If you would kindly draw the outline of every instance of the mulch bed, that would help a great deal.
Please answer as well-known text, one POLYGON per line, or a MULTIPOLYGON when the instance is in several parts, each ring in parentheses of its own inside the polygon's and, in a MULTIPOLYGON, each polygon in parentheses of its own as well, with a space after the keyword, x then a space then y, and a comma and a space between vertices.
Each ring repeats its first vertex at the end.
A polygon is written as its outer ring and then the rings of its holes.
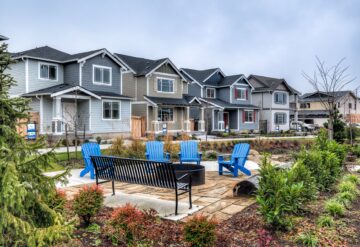
MULTIPOLYGON (((258 212, 258 205, 254 204, 248 207, 231 218, 218 224, 217 229, 217 241, 216 246, 281 246, 302 246, 296 240, 298 235, 302 232, 315 232, 320 246, 360 246, 360 197, 347 209, 344 217, 339 218, 335 218, 335 226, 328 228, 321 228, 316 225, 316 221, 319 216, 323 214, 323 208, 324 202, 335 194, 335 190, 331 192, 321 193, 316 201, 306 206, 303 212, 299 215, 293 218, 293 228, 287 232, 278 231, 274 231, 265 224, 262 217, 258 212)), ((94 230, 81 225, 75 230, 72 244, 66 246, 113 246, 112 242, 103 234, 104 223, 108 220, 113 210, 112 208, 104 207, 98 215, 93 219, 93 223, 98 229, 94 230)), ((154 238, 159 240, 153 246, 188 246, 183 239, 183 223, 164 220, 160 220, 152 227, 151 231, 157 236, 154 238)), ((126 246, 124 243, 117 246, 126 246)))

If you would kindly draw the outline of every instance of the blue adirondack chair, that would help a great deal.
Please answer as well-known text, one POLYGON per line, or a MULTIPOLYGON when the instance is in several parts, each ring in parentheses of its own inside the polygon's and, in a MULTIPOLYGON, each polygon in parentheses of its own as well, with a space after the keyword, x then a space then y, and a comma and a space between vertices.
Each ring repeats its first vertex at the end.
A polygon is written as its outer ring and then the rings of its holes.
POLYGON ((85 166, 85 167, 80 173, 80 177, 82 177, 88 173, 90 172, 90 175, 91 179, 94 179, 95 177, 94 167, 91 160, 90 156, 100 156, 101 154, 100 148, 99 144, 90 142, 82 145, 82 155, 84 160, 85 166))
POLYGON ((184 162, 195 162, 199 165, 201 161, 202 157, 202 153, 200 152, 198 152, 198 143, 195 141, 182 141, 180 145, 180 151, 179 156, 180 164, 182 164, 184 162))
POLYGON ((239 170, 245 174, 249 176, 251 176, 251 172, 246 168, 245 167, 245 163, 250 150, 250 145, 246 143, 241 143, 235 145, 233 152, 230 159, 231 160, 225 161, 224 158, 225 155, 219 155, 218 157, 219 169, 219 175, 223 175, 223 173, 229 173, 236 177, 238 176, 238 172, 239 170), (224 172, 222 168, 226 168, 230 172, 224 172))
POLYGON ((163 162, 169 162, 170 160, 170 154, 168 153, 164 153, 164 146, 162 142, 158 141, 150 141, 146 143, 146 151, 145 155, 147 160, 163 162))

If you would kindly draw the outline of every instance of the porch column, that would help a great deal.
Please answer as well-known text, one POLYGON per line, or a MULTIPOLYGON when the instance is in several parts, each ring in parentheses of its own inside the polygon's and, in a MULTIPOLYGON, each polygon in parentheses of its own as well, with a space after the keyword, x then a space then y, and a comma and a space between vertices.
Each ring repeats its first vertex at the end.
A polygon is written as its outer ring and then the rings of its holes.
POLYGON ((205 127, 204 114, 204 107, 201 107, 200 110, 200 114, 199 127, 199 131, 205 131, 205 127))
POLYGON ((155 133, 159 131, 159 127, 158 114, 158 106, 154 106, 153 109, 153 122, 152 120, 154 131, 155 133))
POLYGON ((185 115, 184 119, 185 121, 184 120, 185 125, 185 130, 186 132, 190 132, 190 107, 186 107, 185 110, 186 108, 185 115))
POLYGON ((223 130, 225 129, 224 122, 224 113, 223 109, 220 109, 218 113, 218 128, 219 130, 223 130))
POLYGON ((55 104, 54 115, 52 121, 52 132, 55 134, 62 134, 62 112, 61 97, 56 97, 53 101, 54 106, 55 104))

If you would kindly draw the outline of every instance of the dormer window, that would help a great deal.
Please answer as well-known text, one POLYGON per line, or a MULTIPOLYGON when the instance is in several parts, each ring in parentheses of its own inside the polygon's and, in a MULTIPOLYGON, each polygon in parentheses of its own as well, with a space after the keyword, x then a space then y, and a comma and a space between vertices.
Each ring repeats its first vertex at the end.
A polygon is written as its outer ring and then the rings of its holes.
POLYGON ((287 100, 287 94, 283 92, 275 92, 274 95, 274 100, 275 104, 286 104, 287 100))
POLYGON ((174 80, 172 79, 161 78, 157 78, 157 90, 158 92, 169 93, 173 93, 174 91, 174 80))
POLYGON ((110 86, 112 83, 112 68, 110 67, 101 66, 97 65, 93 65, 93 84, 106 85, 110 86))
POLYGON ((209 98, 215 98, 215 88, 207 88, 206 91, 206 97, 209 98))
POLYGON ((235 99, 238 100, 247 100, 248 98, 248 90, 245 88, 236 88, 234 89, 235 95, 235 99))
POLYGON ((50 80, 57 81, 58 73, 58 66, 53 64, 41 63, 39 65, 39 78, 45 80, 50 80))

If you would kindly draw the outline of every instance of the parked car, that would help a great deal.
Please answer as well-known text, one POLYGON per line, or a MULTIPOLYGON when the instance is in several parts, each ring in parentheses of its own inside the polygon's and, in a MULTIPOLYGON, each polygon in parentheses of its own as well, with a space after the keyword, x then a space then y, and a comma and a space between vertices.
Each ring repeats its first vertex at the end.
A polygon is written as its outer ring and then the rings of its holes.
POLYGON ((290 129, 296 130, 299 131, 311 131, 315 130, 315 125, 309 124, 307 124, 301 121, 292 121, 290 124, 290 129))

